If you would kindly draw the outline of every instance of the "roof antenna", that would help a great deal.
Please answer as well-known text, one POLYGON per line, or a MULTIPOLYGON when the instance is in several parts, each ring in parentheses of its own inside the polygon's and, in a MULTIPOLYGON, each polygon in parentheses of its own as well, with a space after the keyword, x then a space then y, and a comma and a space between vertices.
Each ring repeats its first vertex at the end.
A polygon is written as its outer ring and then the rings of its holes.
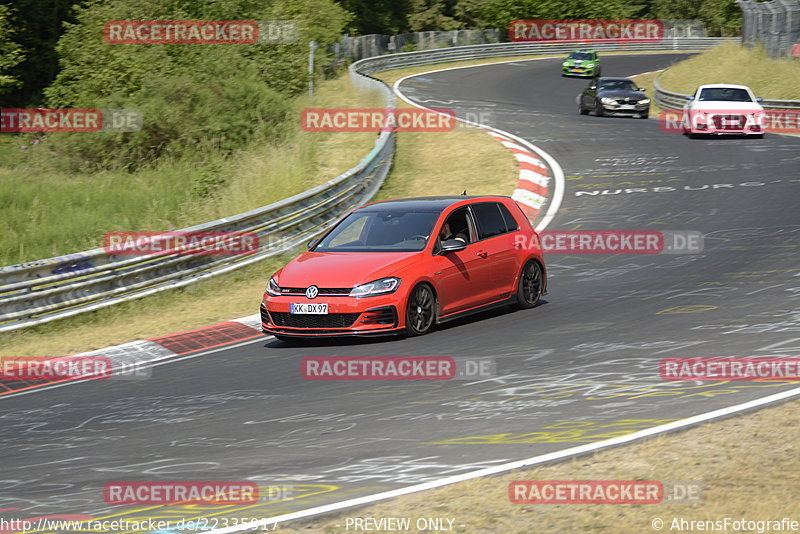
POLYGON ((466 189, 465 189, 462 194, 462 196, 466 196, 467 194, 467 193, 466 189))

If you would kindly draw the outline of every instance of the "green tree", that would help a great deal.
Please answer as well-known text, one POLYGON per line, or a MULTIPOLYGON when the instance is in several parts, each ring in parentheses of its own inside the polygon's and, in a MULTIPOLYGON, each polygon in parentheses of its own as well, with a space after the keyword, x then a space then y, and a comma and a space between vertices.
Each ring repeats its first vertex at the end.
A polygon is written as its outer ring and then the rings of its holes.
POLYGON ((90 0, 76 9, 76 22, 69 24, 57 47, 61 69, 55 81, 45 92, 48 105, 56 107, 103 108, 132 108, 141 110, 144 116, 142 131, 127 133, 65 134, 51 137, 50 143, 72 168, 136 167, 164 156, 179 157, 187 153, 202 153, 208 150, 232 151, 245 145, 257 135, 276 138, 281 136, 291 115, 290 98, 306 89, 308 41, 317 40, 322 56, 327 46, 337 40, 349 19, 347 12, 330 0, 295 0, 270 3, 259 0, 90 0), (115 20, 280 20, 293 19, 299 26, 299 39, 295 43, 277 45, 197 44, 107 44, 102 36, 105 22, 115 20))
POLYGON ((413 31, 453 30, 458 29, 462 29, 466 27, 465 22, 458 20, 457 15, 460 13, 456 10, 457 0, 412 0, 411 5, 411 9, 408 15, 409 27, 413 31))
POLYGON ((546 19, 573 19, 592 18, 596 19, 615 18, 633 18, 638 16, 647 9, 643 2, 632 2, 623 0, 467 0, 463 0, 458 10, 461 18, 474 20, 477 27, 484 28, 506 28, 511 21, 521 19, 541 18, 546 19))
POLYGON ((650 9, 652 14, 655 18, 669 20, 687 20, 697 18, 699 9, 701 2, 694 0, 652 0, 650 9))
POLYGON ((735 0, 705 0, 701 5, 698 12, 698 18, 703 22, 707 29, 710 36, 735 36, 741 34, 743 16, 741 8, 736 4, 735 0))
MULTIPOLYGON (((24 55, 21 46, 14 41, 14 33, 10 18, 10 9, 6 6, 0 5, 0 95, 6 94, 13 89, 22 85, 22 81, 18 77, 13 74, 12 69, 21 63, 24 59, 24 55)), ((6 107, 4 103, 2 107, 6 107)))
POLYGON ((58 57, 55 51, 56 44, 63 32, 63 22, 71 20, 72 8, 81 0, 0 0, 0 4, 10 4, 9 22, 14 32, 14 40, 21 48, 25 58, 10 70, 9 74, 21 82, 8 93, 8 99, 17 107, 41 104, 41 94, 44 88, 54 81, 58 71, 58 57))
POLYGON ((352 15, 352 20, 347 28, 348 32, 355 35, 382 34, 390 35, 402 33, 409 30, 408 17, 411 5, 411 0, 337 0, 337 3, 352 15))

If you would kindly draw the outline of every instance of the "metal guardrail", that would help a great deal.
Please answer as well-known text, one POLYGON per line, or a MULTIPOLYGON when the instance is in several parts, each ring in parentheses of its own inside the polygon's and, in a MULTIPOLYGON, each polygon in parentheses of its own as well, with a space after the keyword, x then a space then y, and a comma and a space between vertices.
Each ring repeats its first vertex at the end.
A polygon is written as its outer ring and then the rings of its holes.
POLYGON ((361 65, 359 71, 366 74, 397 68, 464 60, 472 60, 496 57, 509 57, 533 55, 561 55, 580 47, 590 47, 601 52, 640 52, 699 51, 706 50, 727 41, 738 40, 733 38, 675 38, 654 42, 630 42, 616 41, 584 43, 580 41, 562 42, 532 42, 488 44, 394 54, 369 58, 356 62, 361 65))
MULTIPOLYGON (((331 226, 341 215, 370 199, 382 185, 391 165, 395 142, 393 133, 385 132, 380 135, 372 151, 356 167, 317 187, 276 203, 244 213, 188 228, 181 231, 253 231, 260 237, 261 247, 257 252, 246 256, 157 255, 132 257, 108 255, 103 248, 0 268, 0 332, 15 330, 91 311, 158 292, 179 287, 242 267, 295 248, 331 226)), ((534 55, 560 55, 580 46, 581 42, 557 43, 503 43, 467 46, 396 54, 363 59, 352 64, 349 69, 350 78, 357 87, 381 91, 388 109, 394 107, 394 96, 389 86, 368 74, 391 69, 463 60, 534 55)), ((726 40, 716 38, 675 38, 656 43, 594 42, 589 46, 600 51, 644 52, 649 51, 689 51, 709 49, 726 40)))
MULTIPOLYGON (((660 83, 660 78, 666 71, 659 74, 654 80, 654 102, 663 109, 668 110, 682 110, 693 95, 686 94, 670 91, 663 88, 660 83)), ((772 100, 764 99, 760 104, 766 109, 783 109, 800 110, 800 101, 796 100, 772 100)))

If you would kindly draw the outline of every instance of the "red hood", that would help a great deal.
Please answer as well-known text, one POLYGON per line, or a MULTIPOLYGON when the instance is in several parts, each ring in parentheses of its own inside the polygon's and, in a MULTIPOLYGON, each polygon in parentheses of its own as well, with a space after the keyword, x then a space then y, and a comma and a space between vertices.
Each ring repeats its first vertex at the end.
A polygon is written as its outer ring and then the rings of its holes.
POLYGON ((352 287, 390 276, 401 276, 404 269, 420 260, 422 251, 415 252, 307 252, 291 261, 277 273, 279 284, 284 287, 307 287, 314 284, 320 287, 352 287))

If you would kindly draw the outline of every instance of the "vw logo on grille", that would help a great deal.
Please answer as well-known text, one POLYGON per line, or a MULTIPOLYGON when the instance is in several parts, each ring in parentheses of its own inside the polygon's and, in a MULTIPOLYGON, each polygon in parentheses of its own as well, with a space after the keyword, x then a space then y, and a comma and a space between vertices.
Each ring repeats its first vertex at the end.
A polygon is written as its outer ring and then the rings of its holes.
POLYGON ((317 297, 319 293, 319 288, 315 285, 311 285, 313 286, 308 287, 305 293, 306 297, 310 299, 313 299, 317 297))

